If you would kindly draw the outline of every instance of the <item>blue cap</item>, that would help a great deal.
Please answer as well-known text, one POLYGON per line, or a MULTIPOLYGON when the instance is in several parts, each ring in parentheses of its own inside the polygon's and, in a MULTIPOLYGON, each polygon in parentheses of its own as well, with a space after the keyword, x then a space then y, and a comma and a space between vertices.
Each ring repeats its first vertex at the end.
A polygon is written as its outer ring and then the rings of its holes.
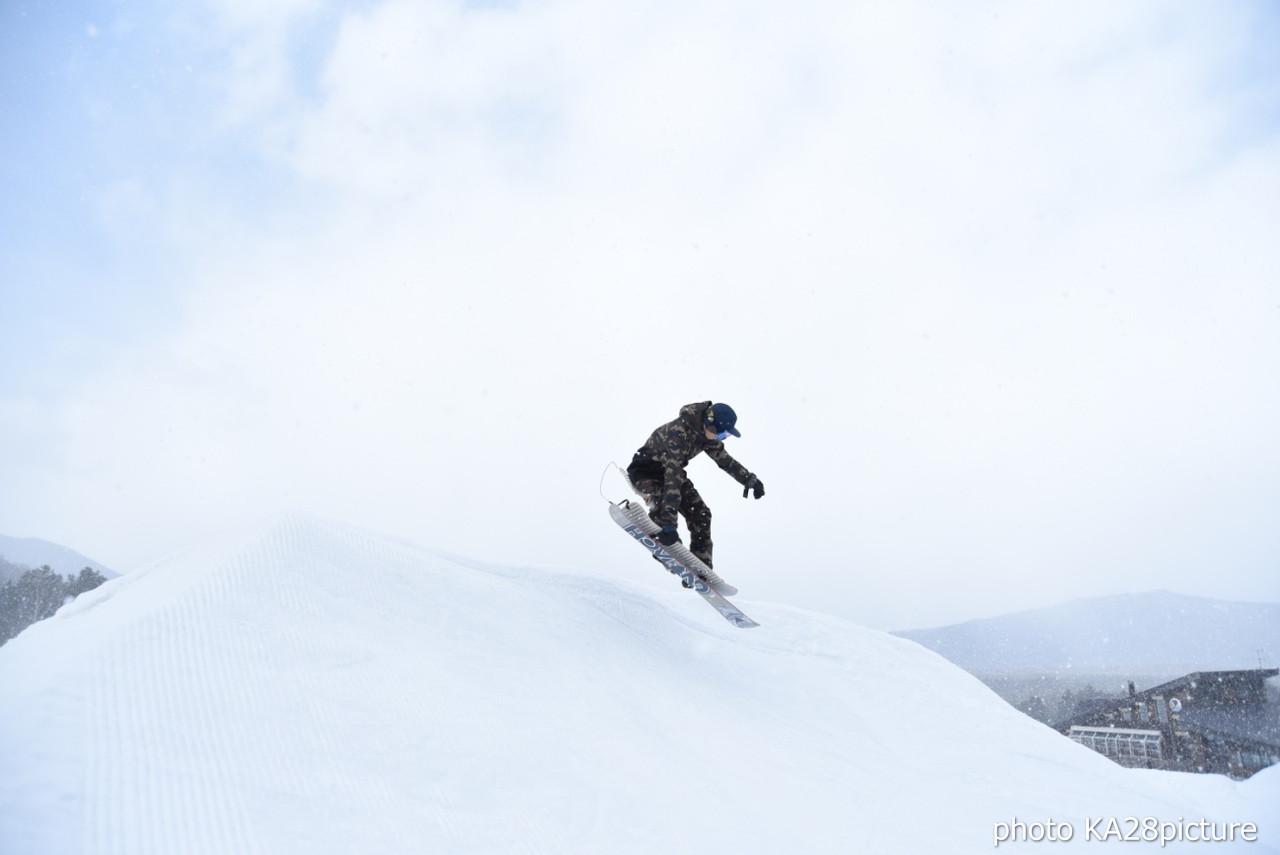
POLYGON ((736 437, 741 437, 740 432, 735 428, 737 416, 732 407, 723 403, 715 403, 709 410, 706 419, 707 423, 717 433, 728 433, 736 437))

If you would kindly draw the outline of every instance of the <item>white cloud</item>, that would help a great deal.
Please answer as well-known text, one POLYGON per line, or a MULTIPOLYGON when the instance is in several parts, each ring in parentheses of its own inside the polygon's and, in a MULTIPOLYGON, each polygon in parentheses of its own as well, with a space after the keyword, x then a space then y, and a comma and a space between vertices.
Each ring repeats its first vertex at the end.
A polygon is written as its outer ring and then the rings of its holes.
POLYGON ((738 406, 745 435, 735 449, 771 486, 765 501, 748 503, 708 465, 694 475, 712 500, 725 574, 763 598, 791 599, 897 628, 1135 586, 1275 597, 1263 575, 1276 556, 1260 507, 1275 507, 1280 393, 1265 378, 1278 360, 1275 133, 1241 137, 1222 67, 1248 36, 1233 19, 1148 5, 1004 6, 941 13, 933 4, 747 9, 712 3, 631 10, 565 2, 480 10, 395 0, 343 14, 312 91, 301 91, 287 36, 321 9, 283 4, 261 20, 234 3, 227 107, 300 191, 260 212, 216 196, 191 202, 175 215, 196 268, 184 324, 107 362, 60 412, 66 471, 42 485, 37 508, 67 495, 82 530, 121 555, 141 556, 158 525, 176 545, 220 521, 300 506, 488 559, 633 568, 598 506, 594 480, 684 402, 715 395, 738 406), (835 591, 794 584, 793 555, 835 591), (1235 566, 1205 582, 1207 562, 1235 566))

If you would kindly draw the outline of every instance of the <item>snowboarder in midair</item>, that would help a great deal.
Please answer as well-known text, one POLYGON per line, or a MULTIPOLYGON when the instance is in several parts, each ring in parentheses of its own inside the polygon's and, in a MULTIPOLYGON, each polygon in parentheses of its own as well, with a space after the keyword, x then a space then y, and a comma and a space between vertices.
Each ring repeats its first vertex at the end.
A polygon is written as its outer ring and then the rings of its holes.
POLYGON ((633 457, 627 473, 635 489, 644 497, 650 508, 650 516, 662 529, 654 538, 667 547, 680 540, 677 525, 678 515, 684 516, 690 535, 689 550, 710 568, 712 564, 711 511, 687 476, 686 467, 692 458, 704 451, 726 472, 744 487, 743 497, 753 494, 757 500, 764 496, 764 484, 726 451, 724 441, 730 436, 741 437, 736 427, 736 413, 728 404, 705 401, 682 406, 676 419, 657 428, 633 457))

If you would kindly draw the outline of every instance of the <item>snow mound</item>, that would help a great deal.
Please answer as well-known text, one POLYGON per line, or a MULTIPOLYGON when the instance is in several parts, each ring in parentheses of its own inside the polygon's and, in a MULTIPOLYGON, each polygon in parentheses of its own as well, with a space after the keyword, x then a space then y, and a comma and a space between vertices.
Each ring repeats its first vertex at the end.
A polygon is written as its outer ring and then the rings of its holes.
POLYGON ((0 650, 0 851, 18 853, 684 853, 989 852, 997 822, 1070 822, 1079 845, 1090 817, 1135 817, 1256 822, 1262 827, 1250 853, 1277 852, 1276 827, 1257 815, 1277 791, 1273 774, 1244 783, 1124 770, 1016 712, 965 672, 912 642, 785 606, 742 602, 763 627, 738 631, 620 541, 619 560, 634 559, 637 585, 587 575, 480 566, 326 520, 290 514, 231 541, 161 561, 93 590, 0 650))

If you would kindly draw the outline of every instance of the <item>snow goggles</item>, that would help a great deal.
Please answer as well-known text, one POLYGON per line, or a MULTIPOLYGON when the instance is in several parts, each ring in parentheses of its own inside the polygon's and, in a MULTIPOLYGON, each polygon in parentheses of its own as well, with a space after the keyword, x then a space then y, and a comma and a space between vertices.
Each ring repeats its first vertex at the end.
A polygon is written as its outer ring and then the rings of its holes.
POLYGON ((728 439, 732 434, 727 431, 721 431, 716 434, 716 439, 723 442, 728 439))

